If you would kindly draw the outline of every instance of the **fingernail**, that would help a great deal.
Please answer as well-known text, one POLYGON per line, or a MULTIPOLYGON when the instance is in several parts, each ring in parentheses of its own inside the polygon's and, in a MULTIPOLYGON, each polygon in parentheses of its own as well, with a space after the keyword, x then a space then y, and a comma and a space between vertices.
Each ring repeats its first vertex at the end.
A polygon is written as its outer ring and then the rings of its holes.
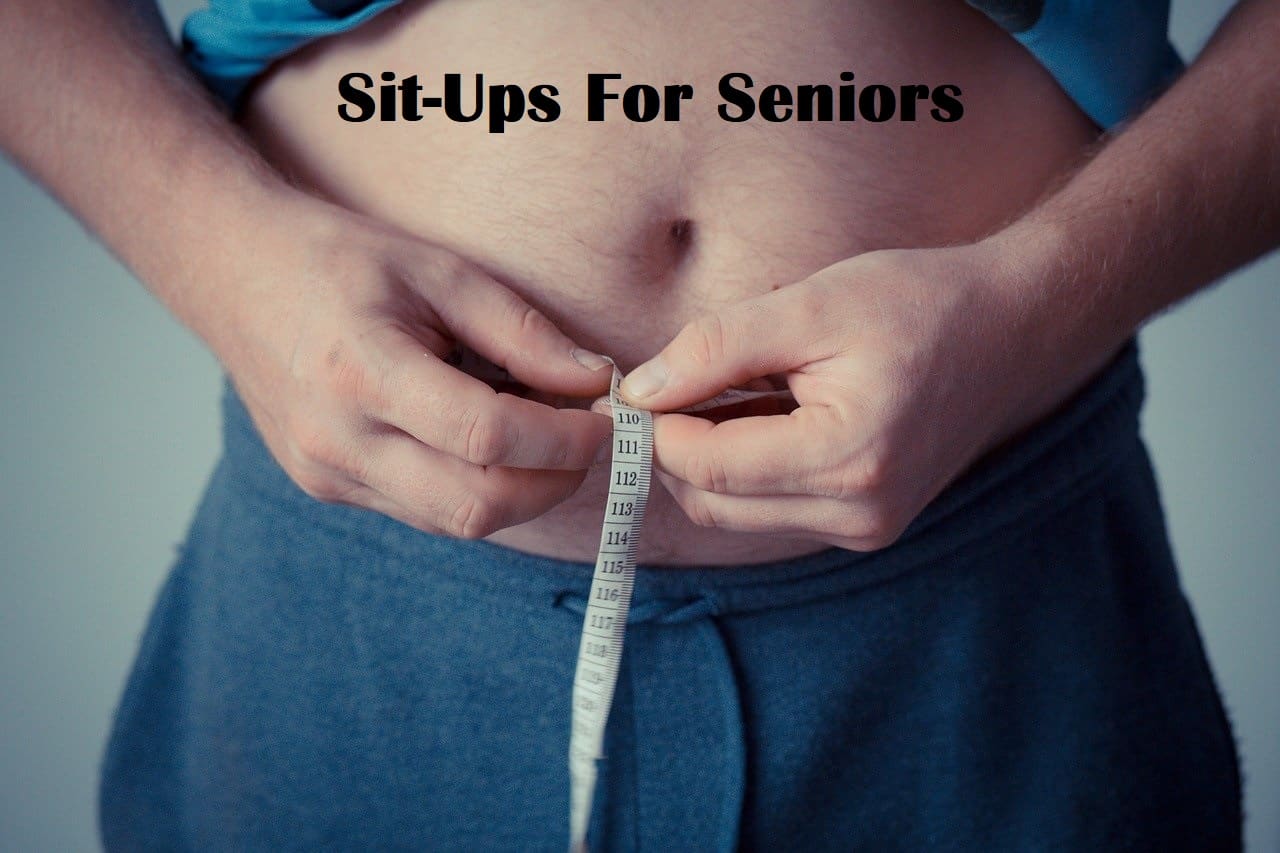
POLYGON ((570 354, 575 361, 584 367, 593 371, 610 366, 611 362, 601 355, 582 348, 574 348, 570 354))
POLYGON ((637 368, 624 378, 619 388, 624 395, 632 399, 640 399, 654 394, 664 386, 668 378, 668 374, 664 363, 659 359, 654 359, 637 368))
POLYGON ((596 465, 610 460, 611 454, 612 436, 600 445, 593 461, 596 465))

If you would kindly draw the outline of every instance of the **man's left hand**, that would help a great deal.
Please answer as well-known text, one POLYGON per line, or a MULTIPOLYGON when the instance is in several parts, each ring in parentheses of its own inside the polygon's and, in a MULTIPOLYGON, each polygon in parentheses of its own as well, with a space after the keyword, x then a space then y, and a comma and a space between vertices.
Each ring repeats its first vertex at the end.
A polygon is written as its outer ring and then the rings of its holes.
POLYGON ((801 281, 743 301, 689 323, 658 355, 628 375, 620 390, 631 404, 660 413, 682 408, 759 377, 782 376, 800 406, 788 414, 739 418, 716 423, 700 417, 673 413, 655 414, 655 474, 692 520, 702 526, 811 538, 854 550, 873 550, 892 543, 926 504, 982 454, 1047 412, 1105 360, 1105 352, 1070 353, 1055 346, 1064 319, 1023 295, 1030 291, 1004 253, 984 243, 952 248, 873 251, 839 262, 801 281))

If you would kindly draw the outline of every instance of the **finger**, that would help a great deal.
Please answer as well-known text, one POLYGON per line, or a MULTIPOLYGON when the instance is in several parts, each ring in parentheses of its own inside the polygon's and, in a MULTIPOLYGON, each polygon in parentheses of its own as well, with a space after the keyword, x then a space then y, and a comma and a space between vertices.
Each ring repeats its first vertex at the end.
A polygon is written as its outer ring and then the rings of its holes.
POLYGON ((896 536, 889 536, 875 511, 857 504, 826 498, 790 495, 756 496, 723 495, 694 488, 687 483, 660 472, 655 472, 662 484, 672 495, 689 519, 700 526, 750 533, 782 535, 813 539, 857 551, 877 550, 891 544, 896 536))
POLYGON ((472 265, 455 258, 448 269, 435 271, 444 291, 431 305, 455 336, 491 362, 502 367, 524 384, 550 392, 575 396, 593 396, 607 389, 612 375, 611 365, 601 356, 580 347, 562 332, 543 314, 513 292, 472 265))
POLYGON ((557 409, 509 394, 496 392, 486 384, 446 364, 408 335, 393 328, 386 328, 371 343, 376 350, 379 376, 365 402, 369 413, 405 431, 423 443, 476 465, 499 465, 523 468, 568 470, 589 468, 598 450, 611 437, 611 420, 597 413, 578 409, 557 409))
POLYGON ((540 516, 572 495, 583 482, 585 471, 535 471, 497 466, 481 467, 426 446, 406 434, 392 430, 371 437, 366 444, 367 463, 359 477, 370 491, 362 496, 368 506, 420 529, 468 539, 478 538, 540 516))
POLYGON ((703 418, 677 414, 661 414, 654 418, 654 466, 700 490, 733 495, 804 495, 840 499, 850 496, 855 477, 847 476, 857 452, 853 432, 834 407, 813 405, 798 408, 788 414, 739 418, 714 423, 703 418))
POLYGON ((796 287, 773 291, 701 317, 686 325, 659 354, 634 370, 621 382, 620 393, 634 405, 652 409, 673 410, 702 401, 733 387, 768 374, 789 371, 831 354, 820 349, 824 346, 825 316, 810 296, 810 288, 796 287))

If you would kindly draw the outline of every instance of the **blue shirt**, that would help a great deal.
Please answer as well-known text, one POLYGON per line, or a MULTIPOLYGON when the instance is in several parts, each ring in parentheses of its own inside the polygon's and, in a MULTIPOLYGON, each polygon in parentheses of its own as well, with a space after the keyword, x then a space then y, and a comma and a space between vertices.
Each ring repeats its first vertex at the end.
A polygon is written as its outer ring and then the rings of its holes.
MULTIPOLYGON (((1081 109, 1102 128, 1110 128, 1139 111, 1183 70, 1184 63, 1167 39, 1169 0, 967 0, 1016 38, 1043 65, 1081 109)), ((248 84, 271 63, 312 40, 354 28, 401 0, 209 0, 209 5, 191 14, 184 22, 182 44, 184 57, 211 90, 233 107, 237 105, 248 84)))

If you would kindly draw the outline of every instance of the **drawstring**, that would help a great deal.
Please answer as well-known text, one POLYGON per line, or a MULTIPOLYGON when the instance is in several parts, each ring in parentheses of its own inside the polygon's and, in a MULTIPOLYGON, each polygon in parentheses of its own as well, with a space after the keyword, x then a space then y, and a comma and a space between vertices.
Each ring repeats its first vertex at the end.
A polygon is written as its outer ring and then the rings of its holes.
MULTIPOLYGON (((663 625, 690 624, 702 639, 708 650, 707 659, 718 659, 712 669, 717 674, 715 688, 721 702, 724 731, 723 743, 726 774, 720 780, 725 787, 725 797, 721 804, 721 815, 714 850, 732 853, 737 849, 739 826, 745 791, 745 743, 740 696, 727 646, 720 627, 712 617, 720 612, 714 597, 704 595, 693 598, 658 598, 632 604, 628 612, 627 625, 663 625)), ((556 596, 554 604, 581 616, 586 613, 587 597, 566 590, 556 596)))
POLYGON ((726 853, 734 853, 738 847, 738 833, 745 793, 745 743, 741 700, 722 629, 713 618, 699 620, 696 626, 700 633, 709 636, 708 643, 721 658, 714 670, 718 675, 716 688, 720 694, 725 730, 725 798, 721 805, 718 842, 714 849, 726 853))

